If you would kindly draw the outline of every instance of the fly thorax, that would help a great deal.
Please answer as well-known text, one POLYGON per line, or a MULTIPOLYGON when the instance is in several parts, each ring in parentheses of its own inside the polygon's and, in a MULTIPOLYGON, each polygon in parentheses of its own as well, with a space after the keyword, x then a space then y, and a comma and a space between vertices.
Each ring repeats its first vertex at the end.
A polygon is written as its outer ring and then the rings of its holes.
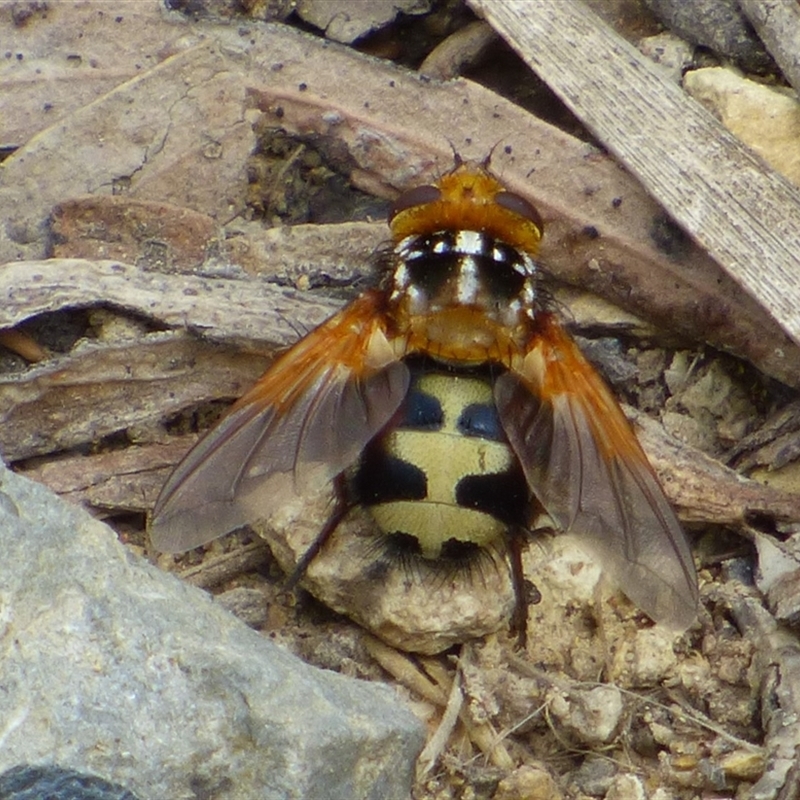
POLYGON ((484 233, 476 231, 443 231, 420 236, 409 236, 395 247, 396 265, 393 275, 390 298, 394 302, 402 304, 409 316, 425 316, 456 308, 470 308, 485 314, 489 323, 511 327, 518 323, 520 316, 536 306, 539 300, 537 288, 540 273, 535 261, 528 255, 484 233))

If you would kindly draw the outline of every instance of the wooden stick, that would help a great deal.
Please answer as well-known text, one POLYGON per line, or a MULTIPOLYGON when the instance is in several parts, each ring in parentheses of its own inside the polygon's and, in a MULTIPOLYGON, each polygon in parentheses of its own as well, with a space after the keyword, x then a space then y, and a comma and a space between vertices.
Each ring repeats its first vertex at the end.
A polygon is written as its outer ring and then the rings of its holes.
POLYGON ((800 93, 800 8, 795 0, 739 0, 739 5, 789 82, 800 93))
POLYGON ((666 209, 746 291, 756 298, 794 341, 800 343, 800 191, 770 169, 677 86, 668 81, 631 46, 577 0, 549 2, 522 0, 470 0, 470 6, 493 26, 581 120, 612 151, 666 209))

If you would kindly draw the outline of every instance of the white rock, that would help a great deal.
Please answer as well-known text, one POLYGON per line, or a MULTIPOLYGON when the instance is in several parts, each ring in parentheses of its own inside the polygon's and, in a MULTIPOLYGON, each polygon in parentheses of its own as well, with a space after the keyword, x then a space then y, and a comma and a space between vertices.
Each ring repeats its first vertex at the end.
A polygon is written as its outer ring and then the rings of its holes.
POLYGON ((577 740, 591 747, 596 747, 607 743, 613 739, 618 730, 623 709, 622 697, 618 687, 605 685, 586 690, 574 690, 566 694, 554 693, 550 700, 550 711, 577 740))
POLYGON ((633 775, 626 774, 617 776, 605 796, 605 800, 645 800, 646 796, 641 779, 633 775))
MULTIPOLYGON (((633 636, 627 636, 617 642, 608 676, 615 684, 643 688, 657 685, 663 681, 675 679, 680 671, 681 676, 689 663, 685 660, 679 661, 674 649, 676 639, 675 634, 659 626, 637 630, 633 636)), ((690 667, 687 679, 694 687, 697 676, 690 667)))
MULTIPOLYGON (((514 599, 508 563, 501 553, 487 553, 486 558, 470 569, 448 571, 424 562, 406 564, 397 559, 384 557, 374 523, 363 510, 356 509, 339 526, 305 572, 301 584, 326 605, 348 616, 392 646, 403 650, 428 654, 438 653, 458 643, 506 628, 513 608, 514 599)), ((316 496, 290 499, 264 523, 257 523, 252 526, 269 544, 273 554, 283 570, 289 575, 309 548, 329 516, 333 500, 330 490, 325 489, 316 496)))
POLYGON ((639 51, 660 66, 672 81, 679 83, 683 75, 683 71, 691 65, 694 53, 694 49, 689 43, 670 33, 662 33, 642 38, 638 45, 639 51))

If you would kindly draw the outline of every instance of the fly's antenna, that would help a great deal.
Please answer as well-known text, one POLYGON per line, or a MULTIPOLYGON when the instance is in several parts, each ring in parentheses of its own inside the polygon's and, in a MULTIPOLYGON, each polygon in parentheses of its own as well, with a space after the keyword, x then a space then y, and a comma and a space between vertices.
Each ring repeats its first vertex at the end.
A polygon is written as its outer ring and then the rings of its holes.
POLYGON ((452 140, 446 139, 452 151, 453 155, 454 167, 456 169, 465 163, 465 159, 460 154, 452 140))
MULTIPOLYGON (((491 171, 491 162, 496 149, 502 144, 503 140, 502 138, 496 141, 487 154, 481 163, 481 167, 487 171, 491 171)), ((509 155, 511 152, 511 147, 506 145, 505 152, 509 155)))

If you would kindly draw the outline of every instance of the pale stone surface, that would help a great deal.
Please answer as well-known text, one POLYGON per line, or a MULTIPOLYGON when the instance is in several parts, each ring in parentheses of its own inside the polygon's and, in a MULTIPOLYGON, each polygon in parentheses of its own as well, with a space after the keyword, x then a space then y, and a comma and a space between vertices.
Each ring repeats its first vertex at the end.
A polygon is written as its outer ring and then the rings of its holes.
POLYGON ((665 32, 641 39, 638 46, 640 51, 663 69, 670 79, 676 82, 680 82, 684 70, 690 66, 692 61, 694 48, 685 41, 670 33, 665 32))
MULTIPOLYGON (((501 553, 486 551, 486 558, 467 569, 451 571, 419 561, 410 565, 386 556, 372 521, 364 511, 356 509, 340 524, 323 549, 312 561, 300 583, 326 605, 348 616, 392 646, 404 650, 433 655, 454 645, 507 627, 514 601, 508 564, 501 553)), ((331 489, 324 489, 314 497, 290 498, 264 522, 255 523, 253 527, 269 544, 274 556, 286 573, 291 574, 326 522, 333 506, 331 489)))
POLYGON ((431 4, 428 0, 361 0, 355 3, 350 0, 299 0, 296 9, 297 15, 306 22, 323 30, 327 38, 344 43, 350 43, 363 36, 388 24, 400 13, 419 14, 429 12, 431 4))
POLYGON ((106 526, 53 496, 47 489, 3 469, 0 473, 0 703, 0 772, 22 763, 48 763, 89 772, 121 784, 144 800, 201 796, 228 800, 258 798, 407 798, 415 760, 423 739, 419 724, 387 689, 311 668, 252 631, 200 591, 164 574, 126 550, 106 526))
POLYGON ((715 67, 688 72, 684 78, 684 88, 707 108, 735 135, 755 151, 776 170, 795 183, 800 185, 800 104, 794 91, 780 87, 771 87, 748 79, 732 68, 715 67))
POLYGON ((611 786, 605 796, 605 800, 645 800, 646 796, 642 780, 637 776, 627 774, 617 776, 613 781, 611 786))
POLYGON ((673 647, 675 640, 674 634, 657 626, 638 630, 633 638, 621 642, 614 656, 612 671, 614 680, 636 687, 650 687, 665 681, 674 673, 678 666, 678 660, 673 647))
POLYGON ((545 769, 535 766, 521 766, 500 782, 492 800, 527 800, 532 797, 538 800, 562 800, 563 796, 553 778, 545 769))
POLYGON ((622 697, 619 688, 611 685, 600 685, 587 690, 574 690, 568 693, 554 692, 551 699, 550 710, 554 717, 574 736, 591 747, 598 747, 611 741, 618 731, 623 711, 622 697))

